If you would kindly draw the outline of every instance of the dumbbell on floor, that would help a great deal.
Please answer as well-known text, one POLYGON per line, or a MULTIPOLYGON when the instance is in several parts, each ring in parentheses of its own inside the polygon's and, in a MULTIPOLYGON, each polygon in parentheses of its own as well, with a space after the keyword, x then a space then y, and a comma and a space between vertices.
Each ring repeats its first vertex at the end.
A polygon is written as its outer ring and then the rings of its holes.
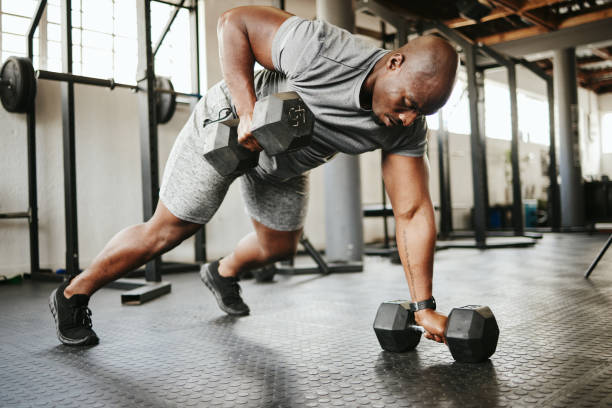
MULTIPOLYGON (((499 329, 495 318, 490 308, 486 306, 469 305, 459 308, 454 308, 449 315, 445 335, 449 349, 454 359, 459 362, 477 363, 485 361, 495 352, 499 335, 499 329)), ((405 352, 414 349, 420 341, 424 329, 416 324, 414 313, 410 309, 410 301, 389 301, 381 304, 377 312, 373 327, 382 349, 392 352, 405 352)))
MULTIPOLYGON (((267 154, 271 156, 305 147, 310 144, 314 122, 314 116, 305 104, 295 92, 282 92, 262 98, 256 102, 253 114, 251 132, 267 154)), ((226 176, 238 175, 258 164, 259 152, 253 152, 240 145, 237 140, 237 128, 239 123, 238 119, 233 119, 208 125, 216 127, 212 130, 214 137, 213 148, 203 156, 221 175, 226 176)))

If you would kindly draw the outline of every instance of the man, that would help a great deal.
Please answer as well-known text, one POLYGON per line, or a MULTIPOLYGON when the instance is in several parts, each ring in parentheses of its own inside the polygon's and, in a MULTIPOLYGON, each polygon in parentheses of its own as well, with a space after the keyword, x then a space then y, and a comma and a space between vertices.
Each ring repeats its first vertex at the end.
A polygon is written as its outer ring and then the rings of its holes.
POLYGON ((456 51, 445 41, 433 36, 421 37, 392 52, 366 45, 347 32, 322 21, 307 21, 275 8, 250 6, 232 9, 221 16, 218 26, 220 57, 224 80, 211 88, 200 102, 176 141, 166 166, 160 191, 160 201, 153 217, 145 223, 127 228, 113 237, 87 270, 62 285, 51 294, 50 303, 60 341, 69 345, 92 345, 99 341, 92 327, 88 299, 96 290, 177 245, 207 223, 220 205, 233 178, 220 176, 202 157, 211 147, 210 121, 222 120, 234 111, 240 119, 238 131, 239 142, 251 150, 262 150, 250 132, 252 112, 257 99, 268 94, 291 90, 296 91, 316 116, 312 145, 300 150, 269 158, 263 151, 258 166, 240 177, 243 195, 255 231, 242 239, 231 254, 218 261, 203 266, 200 277, 215 296, 221 309, 231 315, 247 315, 250 309, 242 300, 236 276, 240 271, 258 267, 294 255, 302 230, 307 201, 307 171, 330 160, 338 152, 357 154, 376 149, 384 150, 382 172, 396 220, 396 238, 413 302, 422 301, 415 320, 426 329, 426 337, 443 342, 446 317, 436 312, 432 297, 432 279, 435 226, 433 210, 428 188, 428 163, 425 154, 427 129, 424 115, 433 113, 445 103, 452 89, 458 62, 456 51), (267 70, 253 74, 255 60, 267 70))

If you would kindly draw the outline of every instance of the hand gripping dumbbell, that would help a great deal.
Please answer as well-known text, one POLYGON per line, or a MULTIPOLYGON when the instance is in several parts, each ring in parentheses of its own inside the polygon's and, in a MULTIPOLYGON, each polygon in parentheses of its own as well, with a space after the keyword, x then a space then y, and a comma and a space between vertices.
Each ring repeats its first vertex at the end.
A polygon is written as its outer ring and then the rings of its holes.
MULTIPOLYGON (((299 149, 310 144, 314 122, 314 116, 305 104, 295 92, 284 92, 264 97, 256 102, 253 113, 251 131, 257 141, 267 154, 271 156, 290 151, 299 149)), ((237 136, 237 131, 239 120, 233 119, 211 124, 208 126, 215 126, 214 133, 214 142, 212 150, 204 154, 207 161, 223 176, 238 175, 258 164, 259 152, 252 152, 238 143, 237 136)))
MULTIPOLYGON (((453 309, 449 315, 445 335, 448 346, 454 359, 459 362, 477 363, 485 361, 495 352, 499 335, 499 329, 495 318, 490 308, 486 306, 471 305, 453 309)), ((403 300, 383 302, 377 312, 373 327, 382 349, 392 352, 405 352, 414 349, 420 341, 424 328, 416 324, 414 313, 410 309, 410 302, 403 300)))

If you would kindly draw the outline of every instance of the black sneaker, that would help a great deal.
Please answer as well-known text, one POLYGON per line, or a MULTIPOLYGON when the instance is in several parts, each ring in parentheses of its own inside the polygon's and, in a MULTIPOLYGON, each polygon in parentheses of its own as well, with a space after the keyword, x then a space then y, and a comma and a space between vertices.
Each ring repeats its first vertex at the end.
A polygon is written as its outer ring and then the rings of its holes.
POLYGON ((92 329, 91 311, 88 307, 89 295, 76 294, 68 299, 63 294, 64 290, 68 285, 70 281, 66 281, 52 292, 49 299, 49 306, 55 322, 57 335, 59 339, 63 344, 73 346, 85 346, 98 344, 99 338, 92 329))
POLYGON ((237 278, 233 277, 223 277, 218 274, 219 261, 216 261, 203 265, 200 272, 201 278, 204 283, 211 291, 214 295, 220 308, 228 314, 235 316, 241 316, 248 315, 250 311, 248 306, 245 304, 240 295, 241 291, 237 278))

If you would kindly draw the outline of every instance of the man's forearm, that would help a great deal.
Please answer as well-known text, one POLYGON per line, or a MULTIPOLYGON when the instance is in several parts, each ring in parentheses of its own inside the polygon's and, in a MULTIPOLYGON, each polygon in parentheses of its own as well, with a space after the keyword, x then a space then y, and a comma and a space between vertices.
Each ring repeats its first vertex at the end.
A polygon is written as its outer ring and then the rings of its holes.
POLYGON ((433 210, 430 204, 424 204, 409 217, 396 217, 396 238, 398 250, 410 289, 411 298, 414 302, 424 300, 430 298, 432 294, 433 256, 435 245, 436 230, 433 210))
POLYGON ((252 113, 256 98, 253 80, 254 75, 253 70, 255 59, 249 40, 247 32, 241 20, 241 16, 237 13, 227 12, 219 20, 217 28, 217 32, 219 43, 220 62, 224 79, 232 96, 234 105, 239 116, 252 113))

